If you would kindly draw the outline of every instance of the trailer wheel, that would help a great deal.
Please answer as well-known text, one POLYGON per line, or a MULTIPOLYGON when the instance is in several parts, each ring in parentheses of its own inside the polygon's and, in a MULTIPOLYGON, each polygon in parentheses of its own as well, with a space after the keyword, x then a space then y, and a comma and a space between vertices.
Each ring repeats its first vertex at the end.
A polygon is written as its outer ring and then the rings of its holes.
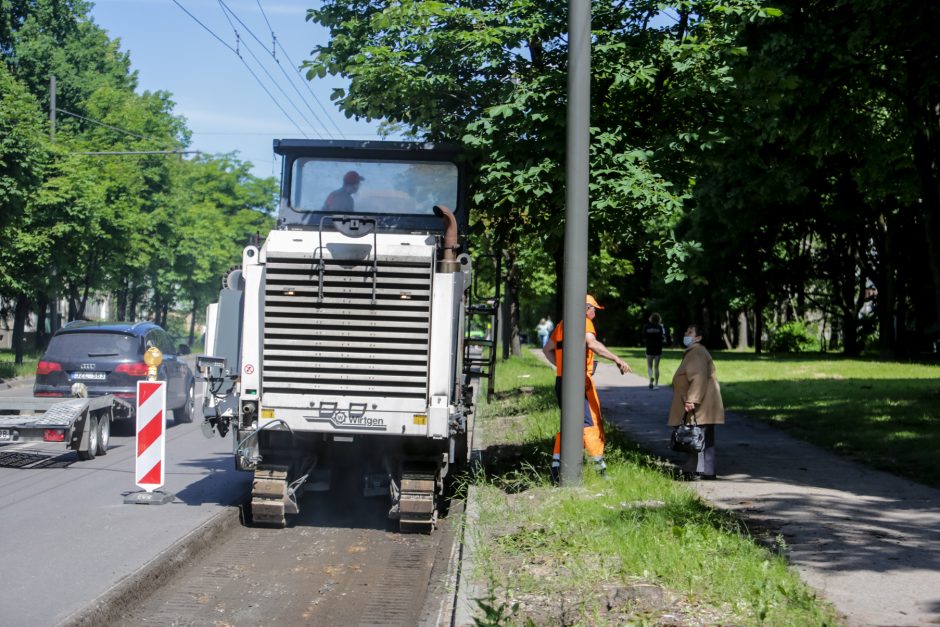
POLYGON ((99 440, 99 434, 98 421, 96 417, 92 415, 87 415, 85 427, 88 434, 88 450, 78 450, 79 459, 84 461, 93 460, 97 452, 99 440))
POLYGON ((177 423, 190 423, 193 421, 194 407, 194 382, 191 382, 187 389, 186 402, 179 408, 174 409, 174 421, 177 423))
POLYGON ((98 420, 98 442, 96 451, 97 455, 106 455, 108 450, 110 438, 111 426, 111 416, 107 414, 103 414, 98 420))

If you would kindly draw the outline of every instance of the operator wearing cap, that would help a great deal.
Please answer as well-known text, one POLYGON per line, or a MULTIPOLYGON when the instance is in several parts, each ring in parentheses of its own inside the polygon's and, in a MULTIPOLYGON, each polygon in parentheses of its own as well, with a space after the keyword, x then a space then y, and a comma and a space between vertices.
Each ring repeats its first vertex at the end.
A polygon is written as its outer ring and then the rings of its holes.
MULTIPOLYGON (((599 400, 592 377, 595 364, 594 358, 595 354, 613 361, 622 374, 632 371, 629 365, 606 348, 604 344, 597 339, 593 322, 597 309, 603 309, 591 295, 586 295, 586 324, 585 328, 586 360, 583 435, 584 448, 594 461, 598 472, 603 476, 606 470, 604 459, 604 437, 599 400)), ((557 401, 561 407, 562 368, 563 320, 553 331, 543 350, 546 357, 556 368, 556 379, 555 388, 557 401)), ((560 469, 561 434, 559 431, 555 440, 551 470, 552 480, 557 483, 560 469)))
POLYGON ((343 186, 329 194, 324 203, 322 211, 337 212, 337 213, 350 212, 354 211, 354 201, 351 195, 358 191, 360 182, 365 180, 357 171, 348 171, 343 177, 343 186))

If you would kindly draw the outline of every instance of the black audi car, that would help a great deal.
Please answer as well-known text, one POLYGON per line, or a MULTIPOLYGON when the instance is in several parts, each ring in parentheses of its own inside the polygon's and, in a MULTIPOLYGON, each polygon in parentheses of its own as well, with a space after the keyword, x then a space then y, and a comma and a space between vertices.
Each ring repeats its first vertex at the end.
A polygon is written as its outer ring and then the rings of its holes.
POLYGON ((89 396, 112 394, 126 400, 136 408, 136 382, 147 379, 148 367, 144 361, 144 353, 153 345, 163 353, 163 361, 158 370, 157 379, 167 382, 167 409, 173 411, 175 422, 191 422, 193 418, 194 376, 190 368, 180 357, 189 353, 187 345, 174 346, 170 336, 159 326, 151 322, 132 323, 75 321, 66 325, 55 333, 37 366, 33 395, 39 397, 71 397, 75 383, 83 383, 89 396))

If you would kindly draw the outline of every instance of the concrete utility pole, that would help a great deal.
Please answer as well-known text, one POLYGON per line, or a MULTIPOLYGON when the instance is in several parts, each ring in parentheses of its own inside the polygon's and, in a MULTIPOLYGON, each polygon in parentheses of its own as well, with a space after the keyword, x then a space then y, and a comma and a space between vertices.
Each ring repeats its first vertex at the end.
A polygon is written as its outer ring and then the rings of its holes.
POLYGON ((585 299, 587 287, 587 257, 589 194, 589 143, 591 63, 591 0, 569 0, 569 53, 568 88, 565 237, 563 360, 561 439, 561 482, 564 486, 581 484, 583 445, 582 441, 585 370, 585 299))
MULTIPOLYGON (((56 286, 56 273, 54 265, 50 265, 50 285, 48 309, 47 315, 49 322, 49 338, 59 329, 58 300, 56 286)), ((49 112, 50 126, 50 142, 54 144, 56 129, 56 79, 55 75, 50 75, 50 108, 49 112)))

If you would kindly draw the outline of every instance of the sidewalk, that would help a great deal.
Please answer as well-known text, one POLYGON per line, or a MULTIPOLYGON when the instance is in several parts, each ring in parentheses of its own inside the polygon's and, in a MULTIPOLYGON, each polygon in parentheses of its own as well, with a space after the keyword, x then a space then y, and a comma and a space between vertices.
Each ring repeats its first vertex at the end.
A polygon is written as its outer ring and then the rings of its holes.
MULTIPOLYGON (((696 482, 688 484, 714 506, 731 511, 784 537, 788 558, 801 577, 846 616, 850 625, 920 625, 940 623, 940 491, 851 462, 747 417, 729 413, 726 424, 716 429, 718 480, 696 482)), ((665 425, 672 391, 668 385, 650 391, 646 377, 631 375, 621 376, 613 365, 601 362, 595 376, 605 419, 654 454, 677 461, 679 457, 668 449, 670 429, 665 425)), ((645 364, 633 363, 633 367, 645 373, 645 364)), ((668 384, 671 374, 664 373, 663 380, 668 384)))
POLYGON ((15 377, 7 379, 0 379, 0 390, 13 389, 17 389, 33 385, 34 379, 33 375, 26 377, 15 377))

